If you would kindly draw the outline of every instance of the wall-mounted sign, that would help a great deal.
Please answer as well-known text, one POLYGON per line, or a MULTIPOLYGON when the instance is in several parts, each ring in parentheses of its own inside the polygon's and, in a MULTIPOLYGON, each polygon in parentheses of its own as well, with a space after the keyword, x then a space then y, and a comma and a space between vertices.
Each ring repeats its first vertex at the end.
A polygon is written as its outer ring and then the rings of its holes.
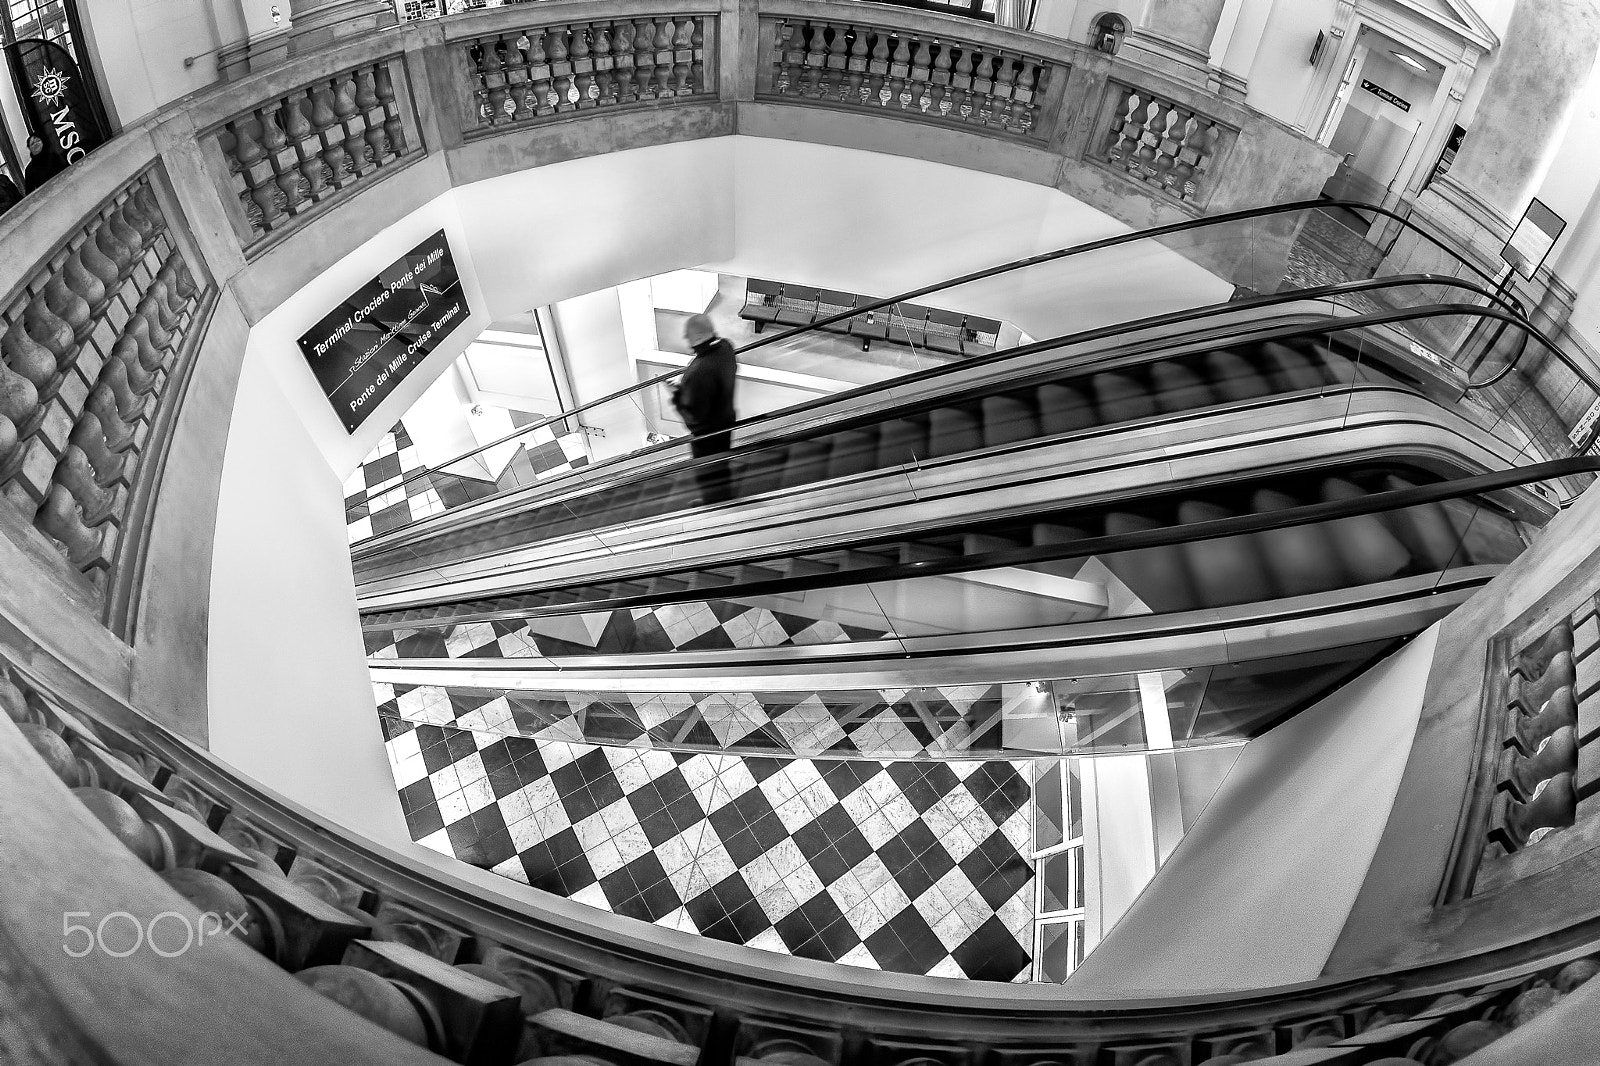
POLYGON ((1361 83, 1362 89, 1395 106, 1401 110, 1408 112, 1411 106, 1409 102, 1399 97, 1388 90, 1367 79, 1363 79, 1361 83))
POLYGON ((299 345, 319 383, 347 430, 353 432, 373 409, 453 331, 471 316, 444 231, 440 231, 426 239, 339 305, 299 339, 299 345))
POLYGON ((1501 252, 1501 258, 1525 278, 1531 279, 1564 229, 1566 222, 1535 197, 1530 203, 1501 252))
POLYGON ((47 151, 57 154, 70 166, 109 139, 109 133, 93 98, 93 89, 70 54, 56 43, 39 39, 25 39, 6 45, 15 84, 25 109, 26 123, 30 133, 44 139, 47 151))
POLYGON ((1327 38, 1325 33, 1319 30, 1311 51, 1309 59, 1310 64, 1314 66, 1318 63, 1325 47, 1327 38))
POLYGON ((1569 437, 1574 447, 1582 447, 1589 438, 1596 424, 1600 419, 1600 397, 1593 401, 1579 421, 1569 433, 1569 437))
POLYGON ((1443 148, 1439 159, 1429 179, 1429 183, 1442 177, 1449 172, 1454 160, 1462 145, 1466 132, 1465 128, 1457 124, 1453 126, 1452 131, 1443 148))

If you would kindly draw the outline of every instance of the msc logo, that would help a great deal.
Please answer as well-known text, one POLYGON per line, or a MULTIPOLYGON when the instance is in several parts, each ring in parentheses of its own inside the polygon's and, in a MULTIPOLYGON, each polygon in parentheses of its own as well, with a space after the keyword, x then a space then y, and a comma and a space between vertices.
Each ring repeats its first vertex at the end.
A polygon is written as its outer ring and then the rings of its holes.
POLYGON ((35 78, 33 96, 43 105, 50 108, 58 107, 67 91, 69 78, 60 71, 52 68, 47 68, 35 78))

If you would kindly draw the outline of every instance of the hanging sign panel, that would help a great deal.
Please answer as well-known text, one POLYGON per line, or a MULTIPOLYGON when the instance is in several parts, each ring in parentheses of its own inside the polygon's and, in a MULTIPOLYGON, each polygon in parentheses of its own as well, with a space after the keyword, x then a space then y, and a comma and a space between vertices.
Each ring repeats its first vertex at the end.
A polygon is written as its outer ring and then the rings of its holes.
POLYGON ((1530 203, 1501 252, 1501 258, 1525 278, 1531 279, 1564 229, 1566 222, 1535 197, 1530 203))
POLYGON ((30 132, 44 140, 48 151, 58 154, 71 166, 108 139, 109 134, 90 96, 91 89, 71 55, 58 44, 40 39, 26 39, 10 43, 6 48, 18 94, 25 106, 26 123, 30 132))
POLYGON ((471 316, 444 230, 440 230, 408 252, 328 314, 299 340, 300 349, 347 431, 353 432, 365 419, 449 334, 471 316))
POLYGON ((1361 83, 1361 88, 1403 111, 1409 111, 1411 104, 1406 100, 1399 97, 1383 87, 1369 80, 1363 79, 1361 83))

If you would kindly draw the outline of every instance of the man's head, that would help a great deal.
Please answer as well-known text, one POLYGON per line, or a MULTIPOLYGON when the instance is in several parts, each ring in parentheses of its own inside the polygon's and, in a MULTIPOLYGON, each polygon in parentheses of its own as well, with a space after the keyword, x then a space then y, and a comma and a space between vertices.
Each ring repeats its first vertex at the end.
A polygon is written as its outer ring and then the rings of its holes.
POLYGON ((27 142, 27 146, 30 156, 36 156, 42 153, 44 149, 44 141, 39 136, 30 136, 27 142))
POLYGON ((696 347, 716 337, 715 327, 708 315, 696 314, 689 317, 684 326, 685 339, 691 347, 696 347))

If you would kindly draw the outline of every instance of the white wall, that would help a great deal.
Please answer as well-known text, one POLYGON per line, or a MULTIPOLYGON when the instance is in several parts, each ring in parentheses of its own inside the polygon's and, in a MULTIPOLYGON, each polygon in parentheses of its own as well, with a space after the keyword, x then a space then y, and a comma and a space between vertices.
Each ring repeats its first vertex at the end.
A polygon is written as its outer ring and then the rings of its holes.
POLYGON ((209 652, 210 750, 246 775, 350 829, 392 845, 409 840, 383 746, 354 599, 340 484, 261 354, 252 353, 243 366, 223 470, 213 562, 209 652))
MULTIPOLYGON (((1255 59, 1249 71, 1246 101, 1250 106, 1291 126, 1296 123, 1318 67, 1310 65, 1309 59, 1318 31, 1326 32, 1335 22, 1335 0, 1280 0, 1273 4, 1255 59)), ((1340 42, 1330 37, 1326 41, 1320 65, 1336 64, 1340 42)), ((1309 123, 1313 126, 1321 120, 1319 115, 1309 123)), ((1315 136, 1316 128, 1306 131, 1315 136)), ((1337 85, 1337 71, 1333 84, 1337 85)))
POLYGON ((1438 632, 1435 625, 1402 650, 1323 701, 1246 746, 1201 817, 1122 919, 1065 984, 1068 991, 1083 998, 1196 994, 1258 988, 1312 980, 1321 973, 1364 880, 1389 815, 1412 745, 1438 632))
MULTIPOLYGON (((217 79, 215 48, 241 36, 244 29, 235 12, 227 11, 228 0, 217 0, 225 15, 235 16, 222 26, 210 0, 93 0, 79 5, 96 63, 104 78, 111 108, 125 126, 176 99, 211 83, 217 79), (192 66, 184 67, 185 57, 197 57, 192 66)), ((287 14, 288 2, 278 0, 287 14)))

